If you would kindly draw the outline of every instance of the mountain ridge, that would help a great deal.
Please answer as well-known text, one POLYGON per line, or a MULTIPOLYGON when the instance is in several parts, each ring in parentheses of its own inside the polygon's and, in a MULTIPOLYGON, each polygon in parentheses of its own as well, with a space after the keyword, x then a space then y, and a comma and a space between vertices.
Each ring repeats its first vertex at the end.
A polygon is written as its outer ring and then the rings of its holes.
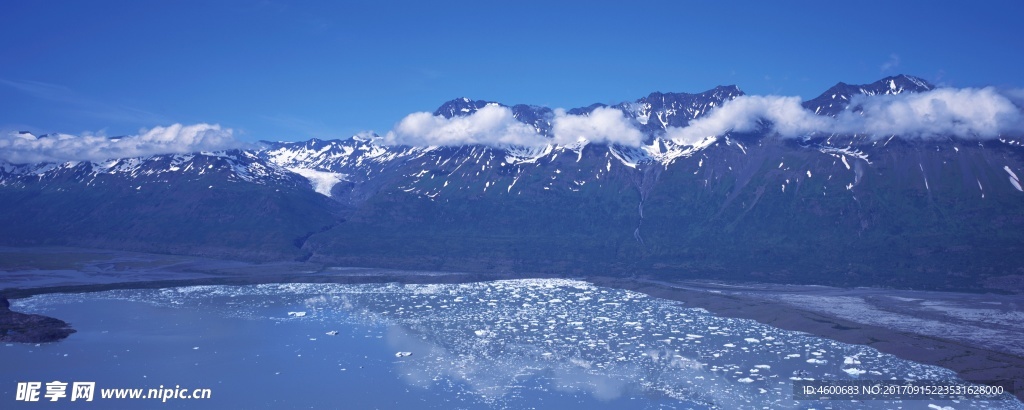
MULTIPOLYGON (((534 147, 477 145, 416 147, 383 145, 375 135, 345 139, 263 143, 252 149, 163 155, 96 162, 0 165, 0 243, 11 245, 75 245, 265 260, 294 259, 333 265, 578 275, 602 274, 921 288, 1024 291, 1024 208, 1024 194, 1017 176, 1024 175, 1024 153, 1019 137, 979 140, 952 138, 933 140, 815 134, 785 139, 770 131, 728 132, 686 144, 664 135, 672 127, 682 127, 743 94, 737 86, 720 86, 702 93, 656 93, 612 106, 647 135, 640 147, 585 141, 534 147)), ((838 84, 802 106, 825 117, 847 110, 852 96, 925 91, 935 88, 914 76, 893 76, 865 85, 838 84)), ((553 109, 522 104, 510 106, 516 119, 549 136, 553 109)), ((469 115, 492 102, 461 98, 443 103, 433 114, 449 119, 469 115)), ((582 116, 603 105, 575 109, 582 116)))

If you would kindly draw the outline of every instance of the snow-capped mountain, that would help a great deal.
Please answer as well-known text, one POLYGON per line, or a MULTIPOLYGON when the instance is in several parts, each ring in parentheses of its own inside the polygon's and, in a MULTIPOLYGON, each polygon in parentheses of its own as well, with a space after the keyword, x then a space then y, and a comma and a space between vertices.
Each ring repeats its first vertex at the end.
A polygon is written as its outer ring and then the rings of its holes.
MULTIPOLYGON (((451 166, 461 178, 476 177, 493 167, 507 167, 505 174, 521 175, 528 165, 535 167, 543 158, 553 162, 560 156, 582 161, 584 148, 590 146, 607 159, 602 167, 591 167, 588 177, 595 179, 615 165, 636 168, 638 164, 655 162, 668 165, 678 158, 689 156, 717 140, 710 138, 697 144, 686 145, 662 137, 667 127, 682 127, 728 101, 744 94, 736 86, 720 87, 698 94, 656 92, 632 102, 615 105, 647 135, 647 143, 638 148, 612 145, 595 146, 584 140, 571 144, 552 143, 539 147, 510 146, 424 147, 389 146, 373 138, 356 137, 346 140, 321 141, 317 139, 301 142, 265 142, 266 149, 256 152, 259 156, 274 164, 307 177, 318 192, 332 197, 332 189, 339 184, 350 187, 372 181, 375 172, 379 175, 386 170, 399 170, 402 188, 428 196, 436 196, 449 185, 427 189, 415 188, 423 180, 423 170, 438 165, 451 166)), ((541 135, 550 135, 554 111, 549 108, 522 104, 507 106, 498 102, 460 98, 443 103, 433 114, 448 118, 472 115, 487 105, 497 105, 510 108, 516 119, 535 128, 541 135)), ((586 115, 602 105, 597 104, 568 111, 573 115, 586 115)), ((555 169, 547 176, 556 181, 563 170, 555 169)), ((516 181, 506 185, 506 192, 511 193, 516 181)), ((727 145, 742 147, 739 143, 728 141, 727 145)), ((576 179, 574 184, 584 184, 585 180, 576 179)), ((545 189, 553 187, 550 181, 545 189)), ((484 181, 485 189, 491 185, 484 181)))
MULTIPOLYGON (((265 142, 257 149, 112 159, 100 162, 82 162, 19 164, 0 162, 0 185, 49 184, 76 181, 87 185, 102 184, 114 181, 130 181, 138 187, 150 183, 163 183, 175 180, 199 180, 205 178, 222 178, 227 182, 295 185, 304 178, 313 190, 328 197, 336 186, 374 185, 375 174, 380 175, 392 170, 412 171, 400 185, 408 187, 416 185, 421 178, 414 176, 431 164, 454 165, 457 170, 472 161, 475 165, 484 157, 488 158, 479 170, 470 173, 475 177, 489 166, 516 167, 514 174, 522 172, 524 164, 538 164, 543 158, 553 162, 560 155, 582 161, 584 149, 589 146, 609 161, 591 171, 589 178, 594 179, 614 165, 635 168, 641 164, 657 163, 667 166, 680 158, 686 158, 718 142, 744 152, 744 143, 728 136, 710 137, 695 144, 684 144, 664 137, 664 131, 672 127, 683 127, 729 101, 745 94, 736 86, 720 86, 702 93, 654 93, 636 100, 614 105, 646 135, 646 143, 638 148, 613 145, 593 145, 584 140, 566 146, 552 143, 542 147, 509 146, 505 147, 414 147, 385 145, 374 137, 355 137, 345 140, 312 140, 295 142, 265 142)), ((805 102, 804 106, 822 115, 832 115, 847 108, 851 96, 927 91, 934 87, 915 77, 900 75, 865 85, 838 84, 815 99, 805 102)), ((517 120, 533 126, 540 134, 549 135, 554 112, 549 108, 522 104, 507 106, 497 102, 460 98, 443 103, 433 114, 448 118, 471 115, 488 104, 509 107, 517 120)), ((852 147, 831 147, 833 140, 823 140, 822 151, 867 159, 863 151, 852 147)), ((568 110, 571 115, 587 115, 604 104, 568 110)), ((471 175, 463 169, 462 178, 471 175)))
MULTIPOLYGON (((647 135, 649 139, 671 127, 684 127, 692 120, 700 117, 726 102, 744 94, 737 86, 720 86, 702 93, 693 94, 687 93, 669 93, 655 92, 631 102, 622 102, 611 107, 621 110, 626 117, 634 121, 637 127, 647 135)), ((510 107, 499 102, 458 98, 442 104, 433 114, 447 118, 471 115, 487 105, 492 104, 510 108, 516 119, 535 128, 540 134, 549 135, 551 131, 551 121, 555 114, 553 110, 547 107, 519 104, 510 107)), ((601 107, 610 107, 605 104, 596 103, 585 107, 571 109, 566 112, 572 115, 586 115, 601 107)))
POLYGON ((310 190, 307 178, 259 158, 254 151, 229 150, 218 152, 203 152, 114 159, 99 162, 81 161, 60 163, 20 164, 0 163, 0 209, 3 213, 0 231, 10 245, 52 245, 59 244, 215 256, 240 257, 257 260, 300 257, 294 246, 296 239, 320 229, 334 217, 329 200, 310 190))
MULTIPOLYGON (((0 235, 7 244, 66 244, 236 256, 264 260, 292 258, 339 265, 550 273, 660 275, 746 280, 931 288, 1024 288, 1024 194, 1019 177, 1024 175, 1024 148, 1019 135, 990 139, 924 139, 812 133, 796 138, 782 137, 769 130, 721 133, 696 141, 673 140, 669 131, 686 126, 744 94, 733 85, 696 93, 658 93, 612 106, 598 104, 566 111, 570 115, 588 115, 603 107, 617 110, 644 135, 643 143, 634 147, 590 142, 556 143, 552 136, 556 112, 549 108, 460 98, 443 103, 433 114, 446 118, 469 116, 492 103, 509 108, 516 119, 552 141, 538 146, 482 145, 416 147, 385 144, 380 137, 264 143, 251 149, 55 164, 0 164, 0 235)), ((935 87, 915 77, 897 76, 862 85, 838 84, 802 106, 825 118, 851 109, 854 96, 924 92, 935 87)))
POLYGON ((0 161, 0 185, 16 186, 37 185, 47 186, 71 183, 79 183, 89 186, 122 183, 134 184, 141 189, 144 185, 178 182, 193 182, 206 180, 220 182, 236 183, 240 182, 263 185, 305 185, 304 179, 273 163, 269 163, 258 158, 255 152, 242 150, 231 150, 218 152, 201 152, 186 154, 168 154, 129 158, 117 158, 99 162, 77 161, 58 163, 15 164, 0 161))
POLYGON ((851 100, 855 95, 895 95, 907 92, 913 93, 933 90, 935 87, 923 79, 906 75, 899 75, 885 78, 870 84, 860 85, 852 85, 841 82, 830 88, 814 99, 804 102, 803 106, 819 115, 834 116, 848 108, 851 100))

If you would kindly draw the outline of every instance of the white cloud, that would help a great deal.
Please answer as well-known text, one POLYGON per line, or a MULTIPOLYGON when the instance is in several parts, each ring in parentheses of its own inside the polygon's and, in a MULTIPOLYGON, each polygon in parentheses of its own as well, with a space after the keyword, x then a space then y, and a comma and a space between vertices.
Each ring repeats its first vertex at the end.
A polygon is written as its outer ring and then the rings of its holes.
MULTIPOLYGON (((894 95, 857 95, 850 100, 855 110, 846 110, 836 117, 819 116, 803 108, 799 97, 781 96, 742 96, 731 100, 685 127, 669 127, 665 136, 681 144, 692 145, 710 136, 717 136, 732 132, 752 132, 766 126, 780 137, 799 137, 810 133, 865 134, 881 138, 896 135, 912 138, 956 137, 963 138, 995 138, 1001 135, 1024 132, 1024 117, 1020 105, 1024 97, 1024 91, 1014 89, 1001 91, 991 88, 967 89, 942 88, 926 92, 894 95)), ((645 136, 620 110, 607 107, 597 108, 588 115, 569 115, 562 109, 555 110, 550 139, 538 134, 531 126, 517 122, 508 108, 492 105, 484 108, 469 116, 448 119, 423 112, 411 114, 401 121, 383 141, 388 144, 427 145, 447 145, 480 144, 496 146, 513 144, 517 145, 572 144, 582 137, 593 143, 641 146, 645 136)))
POLYGON ((836 118, 833 132, 846 133, 865 133, 881 136, 895 135, 925 138, 954 136, 952 137, 986 139, 995 138, 1002 134, 1024 131, 1024 117, 1020 108, 993 88, 989 87, 981 89, 966 88, 962 89, 942 88, 927 92, 894 95, 856 96, 851 100, 851 106, 861 108, 860 113, 853 110, 844 111, 836 118))
POLYGON ((605 107, 598 107, 588 115, 568 115, 562 109, 557 110, 552 125, 552 132, 555 142, 561 144, 572 144, 582 137, 593 143, 612 143, 630 146, 638 146, 643 142, 644 136, 637 128, 633 126, 628 118, 618 109, 605 107))
POLYGON ((721 135, 731 131, 740 132, 755 131, 760 125, 762 120, 770 122, 775 131, 784 136, 795 136, 805 133, 823 129, 828 127, 829 118, 818 116, 803 108, 799 97, 771 96, 740 96, 724 104, 707 115, 692 121, 685 127, 671 127, 666 130, 666 137, 683 144, 691 145, 710 136, 721 135))
POLYGON ((1002 93, 991 87, 980 89, 957 89, 945 88, 919 93, 907 93, 896 95, 859 95, 851 98, 851 106, 860 109, 844 111, 834 118, 815 115, 802 107, 798 97, 771 96, 742 96, 726 103, 706 116, 693 121, 686 127, 668 129, 665 136, 683 144, 692 144, 709 136, 721 135, 731 131, 743 132, 756 130, 764 120, 781 137, 795 137, 814 132, 845 134, 869 134, 880 138, 895 135, 914 138, 932 138, 951 137, 989 139, 1003 134, 1024 132, 1024 116, 1020 106, 1014 104, 1020 93, 1014 90, 1002 93))
POLYGON ((497 145, 534 145, 547 142, 534 128, 515 119, 512 112, 509 108, 496 105, 488 105, 467 116, 448 118, 433 115, 426 112, 419 112, 411 114, 402 119, 384 138, 385 144, 420 146, 445 146, 470 144, 497 145))
POLYGON ((496 105, 488 105, 469 115, 450 118, 419 112, 405 116, 383 139, 383 143, 391 145, 433 146, 446 146, 470 144, 497 146, 517 145, 524 146, 536 146, 550 143, 565 144, 575 143, 581 136, 594 143, 612 143, 635 146, 640 146, 644 135, 617 109, 602 107, 595 110, 588 115, 568 115, 561 109, 555 110, 555 115, 552 119, 552 139, 540 134, 531 126, 517 121, 509 108, 496 105))
POLYGON ((192 125, 175 124, 170 126, 141 130, 139 134, 115 138, 109 138, 99 134, 85 133, 80 136, 65 134, 60 134, 43 137, 14 133, 0 135, 0 159, 15 163, 81 161, 98 161, 113 158, 135 157, 162 154, 220 150, 238 147, 244 145, 234 138, 232 129, 223 129, 218 125, 201 123, 192 125))

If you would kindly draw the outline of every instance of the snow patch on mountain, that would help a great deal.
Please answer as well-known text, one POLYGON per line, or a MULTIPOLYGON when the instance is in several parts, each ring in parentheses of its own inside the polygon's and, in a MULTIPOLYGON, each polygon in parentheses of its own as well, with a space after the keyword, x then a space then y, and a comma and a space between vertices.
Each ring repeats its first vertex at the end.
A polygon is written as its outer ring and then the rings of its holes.
POLYGON ((293 167, 287 169, 308 179, 315 191, 328 197, 332 196, 331 191, 334 186, 340 182, 346 181, 347 175, 340 173, 328 172, 305 168, 293 167))
POLYGON ((547 144, 542 146, 509 146, 504 148, 507 155, 505 157, 505 163, 512 165, 535 163, 540 159, 550 155, 555 149, 555 144, 547 144))
POLYGON ((638 148, 614 145, 608 147, 609 152, 624 165, 631 168, 636 168, 639 163, 658 163, 666 167, 680 158, 687 158, 705 149, 718 141, 719 137, 711 136, 689 144, 669 139, 655 138, 651 144, 645 144, 638 148))
POLYGON ((1004 166, 1004 170, 1009 174, 1009 179, 1014 188, 1019 191, 1024 192, 1024 187, 1023 189, 1018 177, 1012 170, 1009 166, 1004 166))
MULTIPOLYGON (((824 154, 833 154, 837 156, 843 156, 843 162, 846 164, 845 156, 848 156, 860 159, 871 165, 871 163, 867 154, 860 150, 850 147, 845 147, 841 148, 826 146, 821 146, 817 149, 824 154)), ((851 168, 847 163, 847 169, 851 168)))

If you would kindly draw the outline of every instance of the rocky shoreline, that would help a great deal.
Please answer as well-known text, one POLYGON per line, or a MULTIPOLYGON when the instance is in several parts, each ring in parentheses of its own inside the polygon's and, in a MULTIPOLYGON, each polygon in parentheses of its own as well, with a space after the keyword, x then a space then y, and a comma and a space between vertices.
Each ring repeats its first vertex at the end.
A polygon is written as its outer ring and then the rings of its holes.
POLYGON ((58 319, 41 315, 20 313, 10 310, 10 302, 0 295, 0 342, 35 343, 44 343, 60 341, 66 338, 71 334, 76 332, 68 323, 58 319))

